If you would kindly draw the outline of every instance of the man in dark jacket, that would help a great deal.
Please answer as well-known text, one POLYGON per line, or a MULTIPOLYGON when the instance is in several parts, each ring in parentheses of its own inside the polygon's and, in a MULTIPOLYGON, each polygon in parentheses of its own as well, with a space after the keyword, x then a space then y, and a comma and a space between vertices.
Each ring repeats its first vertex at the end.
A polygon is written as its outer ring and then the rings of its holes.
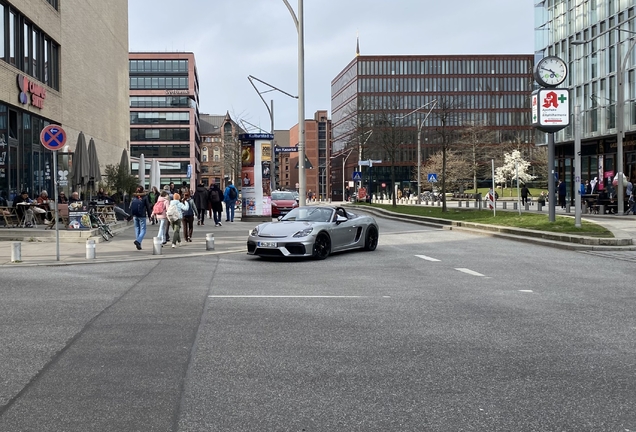
POLYGON ((209 201, 211 206, 213 218, 216 226, 222 226, 221 220, 223 209, 223 191, 221 191, 217 184, 212 184, 209 191, 209 201))
POLYGON ((197 225, 204 225, 205 213, 208 211, 209 207, 208 191, 202 182, 196 188, 194 196, 194 200, 196 207, 198 211, 198 220, 197 225))

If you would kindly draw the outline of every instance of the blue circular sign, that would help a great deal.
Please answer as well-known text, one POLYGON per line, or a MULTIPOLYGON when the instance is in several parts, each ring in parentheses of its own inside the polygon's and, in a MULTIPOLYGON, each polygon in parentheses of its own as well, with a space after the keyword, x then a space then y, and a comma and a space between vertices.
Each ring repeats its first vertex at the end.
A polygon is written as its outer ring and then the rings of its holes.
POLYGON ((53 151, 61 149, 64 145, 66 141, 66 133, 60 126, 56 125, 51 125, 47 126, 41 131, 40 138, 42 145, 48 149, 53 151))

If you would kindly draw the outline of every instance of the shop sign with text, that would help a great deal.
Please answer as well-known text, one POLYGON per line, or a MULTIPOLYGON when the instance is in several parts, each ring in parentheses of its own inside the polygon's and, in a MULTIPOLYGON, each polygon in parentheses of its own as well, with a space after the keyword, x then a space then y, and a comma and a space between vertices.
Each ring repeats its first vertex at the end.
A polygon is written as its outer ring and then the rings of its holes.
POLYGON ((25 105, 29 103, 36 108, 43 109, 43 103, 46 97, 46 91, 45 87, 31 80, 26 76, 19 74, 17 77, 17 85, 20 92, 18 98, 19 102, 25 105))

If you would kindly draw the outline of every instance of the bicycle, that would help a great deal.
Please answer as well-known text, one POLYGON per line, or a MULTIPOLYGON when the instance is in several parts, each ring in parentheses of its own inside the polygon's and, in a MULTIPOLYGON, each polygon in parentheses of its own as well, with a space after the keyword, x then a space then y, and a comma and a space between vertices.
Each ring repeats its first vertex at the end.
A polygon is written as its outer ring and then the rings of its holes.
POLYGON ((104 220, 102 215, 97 212, 95 207, 90 207, 88 214, 90 218, 91 226, 98 229, 100 234, 105 241, 106 241, 115 236, 111 229, 109 224, 104 220))

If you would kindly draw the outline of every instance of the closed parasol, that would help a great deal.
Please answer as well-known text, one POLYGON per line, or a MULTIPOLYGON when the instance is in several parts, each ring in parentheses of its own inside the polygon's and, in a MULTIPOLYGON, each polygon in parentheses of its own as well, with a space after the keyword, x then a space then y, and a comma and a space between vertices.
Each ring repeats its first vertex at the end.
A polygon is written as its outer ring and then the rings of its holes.
POLYGON ((77 187, 80 189, 88 184, 89 178, 89 158, 86 146, 86 141, 83 132, 80 132, 78 136, 77 143, 73 156, 73 164, 72 173, 70 177, 73 186, 77 187))
POLYGON ((91 137, 88 147, 89 171, 89 185, 92 191, 95 191, 97 185, 102 179, 100 166, 96 148, 95 140, 91 137))

